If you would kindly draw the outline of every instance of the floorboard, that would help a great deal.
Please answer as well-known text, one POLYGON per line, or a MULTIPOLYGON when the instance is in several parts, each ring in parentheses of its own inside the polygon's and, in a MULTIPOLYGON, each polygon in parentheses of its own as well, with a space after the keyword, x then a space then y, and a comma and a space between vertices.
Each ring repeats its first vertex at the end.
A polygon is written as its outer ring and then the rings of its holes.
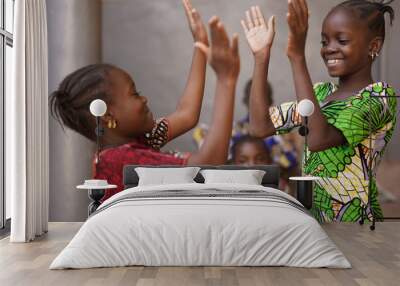
POLYGON ((223 285, 230 286, 303 285, 307 286, 322 285, 355 285, 368 286, 373 285, 396 286, 400 285, 399 275, 400 271, 400 222, 378 223, 375 231, 370 231, 368 225, 361 226, 357 224, 327 224, 323 226, 331 238, 344 253, 352 264, 353 268, 348 270, 334 269, 312 269, 281 267, 132 267, 77 270, 48 270, 50 263, 71 239, 80 227, 82 223, 49 223, 49 230, 47 234, 31 243, 26 244, 10 243, 8 238, 0 239, 0 286, 14 286, 25 285, 36 286, 55 285, 59 286, 92 285, 179 286, 183 285, 200 286, 210 286, 223 285))

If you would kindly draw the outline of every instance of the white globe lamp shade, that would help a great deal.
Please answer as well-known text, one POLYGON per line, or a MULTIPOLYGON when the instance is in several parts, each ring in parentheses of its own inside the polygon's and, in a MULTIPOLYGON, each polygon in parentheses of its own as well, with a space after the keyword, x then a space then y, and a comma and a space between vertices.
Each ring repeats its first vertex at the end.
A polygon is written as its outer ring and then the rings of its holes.
POLYGON ((303 117, 308 117, 312 115, 314 111, 314 105, 312 101, 308 99, 304 99, 300 101, 298 106, 299 114, 303 117))
POLYGON ((99 99, 95 99, 97 100, 93 100, 90 105, 90 110, 91 114, 97 117, 101 117, 102 116, 106 113, 107 107, 106 103, 103 100, 99 99))

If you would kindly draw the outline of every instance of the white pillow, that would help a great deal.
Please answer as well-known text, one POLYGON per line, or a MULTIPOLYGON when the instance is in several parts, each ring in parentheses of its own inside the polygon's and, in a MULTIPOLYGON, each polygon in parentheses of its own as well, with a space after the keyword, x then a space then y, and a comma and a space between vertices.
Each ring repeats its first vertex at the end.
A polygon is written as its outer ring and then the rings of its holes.
POLYGON ((262 170, 257 170, 253 169, 249 170, 226 170, 210 169, 207 169, 200 171, 205 180, 205 183, 229 183, 242 184, 257 185, 261 185, 264 176, 266 172, 262 170))
POLYGON ((134 169, 137 173, 139 178, 138 186, 154 185, 173 184, 195 183, 194 179, 201 168, 197 167, 190 167, 168 168, 164 168, 138 167, 134 169))

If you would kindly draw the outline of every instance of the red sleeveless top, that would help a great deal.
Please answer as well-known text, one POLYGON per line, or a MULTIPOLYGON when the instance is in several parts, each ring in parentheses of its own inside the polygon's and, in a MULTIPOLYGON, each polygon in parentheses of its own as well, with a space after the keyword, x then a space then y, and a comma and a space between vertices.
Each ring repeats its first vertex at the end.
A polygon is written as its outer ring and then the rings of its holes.
POLYGON ((105 194, 101 201, 102 202, 124 189, 122 177, 123 173, 123 167, 126 165, 186 165, 189 157, 190 157, 190 153, 171 152, 160 152, 159 149, 168 142, 168 121, 165 119, 160 119, 157 123, 151 134, 146 134, 145 139, 105 149, 100 152, 99 157, 99 161, 96 165, 94 158, 93 163, 93 170, 94 178, 97 179, 107 180, 109 184, 117 185, 117 188, 106 190, 105 194))

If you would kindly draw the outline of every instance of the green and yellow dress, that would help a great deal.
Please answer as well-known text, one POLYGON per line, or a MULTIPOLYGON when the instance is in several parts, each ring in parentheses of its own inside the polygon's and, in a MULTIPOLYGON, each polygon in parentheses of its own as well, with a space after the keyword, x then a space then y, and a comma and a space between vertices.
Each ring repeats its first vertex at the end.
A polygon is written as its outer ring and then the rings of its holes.
MULTIPOLYGON (((377 199, 378 192, 375 180, 376 169, 383 155, 385 149, 392 136, 395 127, 397 102, 394 89, 384 82, 378 82, 370 85, 344 100, 338 100, 328 101, 327 97, 338 88, 334 83, 319 83, 314 86, 314 91, 320 107, 328 122, 342 132, 347 141, 346 144, 318 152, 308 152, 308 157, 304 165, 304 173, 322 178, 315 185, 312 213, 320 222, 341 221, 352 222, 361 220, 363 214, 365 218, 372 219, 371 209, 377 219, 382 218, 383 214, 377 199), (369 180, 371 180, 371 189, 370 200, 368 200, 369 180), (373 173, 369 179, 370 168, 373 173)), ((298 112, 297 102, 291 102, 270 108, 270 115, 278 134, 286 133, 301 125, 301 118, 298 112)))

